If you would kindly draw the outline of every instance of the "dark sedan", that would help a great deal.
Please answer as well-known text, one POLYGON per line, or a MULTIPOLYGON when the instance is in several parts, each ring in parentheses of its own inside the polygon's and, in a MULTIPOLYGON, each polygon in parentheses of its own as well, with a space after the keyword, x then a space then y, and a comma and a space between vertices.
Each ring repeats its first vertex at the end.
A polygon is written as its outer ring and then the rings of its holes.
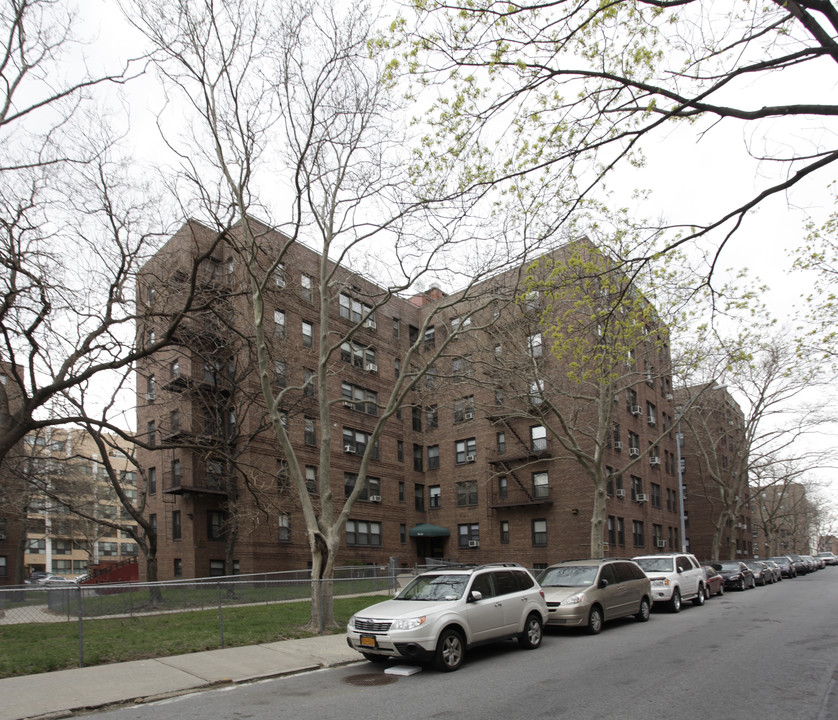
POLYGON ((734 589, 743 591, 748 588, 754 588, 756 585, 754 574, 743 561, 725 561, 724 562, 714 563, 713 566, 723 576, 725 589, 734 589))
POLYGON ((778 556, 769 558, 779 566, 783 577, 789 578, 793 578, 797 576, 797 573, 793 561, 787 556, 778 556))
POLYGON ((769 569, 763 561, 757 560, 746 560, 745 563, 753 572, 756 585, 764 586, 774 582, 773 572, 769 569))

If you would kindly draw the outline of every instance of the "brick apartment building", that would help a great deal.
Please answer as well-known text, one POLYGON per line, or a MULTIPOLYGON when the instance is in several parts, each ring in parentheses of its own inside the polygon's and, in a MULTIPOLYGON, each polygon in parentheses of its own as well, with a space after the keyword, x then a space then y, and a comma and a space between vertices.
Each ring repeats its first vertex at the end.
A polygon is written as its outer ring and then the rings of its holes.
POLYGON ((676 401, 690 413, 691 422, 682 421, 679 428, 684 440, 680 449, 682 474, 684 486, 686 535, 690 551, 701 559, 712 559, 714 542, 718 545, 720 559, 752 558, 754 531, 751 520, 744 415, 739 405, 724 387, 695 386, 676 390, 676 401), (734 518, 723 519, 725 508, 735 505, 739 508, 734 518), (727 558, 731 546, 735 547, 735 558, 727 558))
MULTIPOLYGON (((315 503, 327 476, 336 499, 351 491, 373 428, 395 385, 421 363, 422 354, 437 353, 432 369, 416 383, 398 412, 387 419, 369 465, 368 484, 347 523, 337 564, 373 563, 409 566, 437 557, 460 562, 515 561, 531 567, 590 555, 594 492, 591 478, 549 429, 558 420, 548 412, 552 403, 571 403, 566 368, 558 366, 540 322, 538 293, 521 294, 519 267, 489 278, 461 304, 437 287, 409 298, 392 296, 366 278, 332 265, 326 318, 318 305, 321 256, 299 243, 291 244, 266 289, 265 327, 276 387, 286 387, 284 423, 315 503), (328 365, 329 426, 332 431, 328 475, 318 468, 322 414, 313 387, 320 341, 335 343, 328 365)), ((287 462, 266 422, 253 350, 250 301, 244 272, 226 243, 194 221, 175 234, 146 267, 138 286, 138 300, 148 317, 139 339, 154 342, 168 314, 192 288, 188 269, 197 261, 196 311, 180 326, 175 345, 138 366, 138 456, 150 515, 158 534, 159 579, 306 568, 311 559, 298 497, 287 481, 287 462)), ((643 327, 645 339, 622 362, 622 386, 607 399, 613 408, 600 462, 610 470, 603 535, 609 555, 628 556, 680 547, 678 489, 672 391, 664 327, 643 327)), ((586 452, 592 452, 597 424, 593 401, 581 401, 573 411, 575 437, 586 452)), ((262 240, 266 255, 288 239, 266 228, 262 240)))

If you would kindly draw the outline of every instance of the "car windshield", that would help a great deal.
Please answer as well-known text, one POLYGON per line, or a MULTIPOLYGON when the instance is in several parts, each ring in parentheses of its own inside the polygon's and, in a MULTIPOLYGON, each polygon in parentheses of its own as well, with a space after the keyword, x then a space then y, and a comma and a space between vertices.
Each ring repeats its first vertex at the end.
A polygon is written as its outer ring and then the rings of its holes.
POLYGON ((596 579, 598 568, 597 566, 561 566, 557 567, 549 568, 542 573, 538 580, 539 584, 543 587, 575 587, 592 585, 596 579))
POLYGON ((436 574, 432 575, 420 575, 409 584, 394 599, 399 600, 442 601, 450 601, 460 599, 465 589, 468 577, 464 575, 452 574, 436 574))
POLYGON ((739 562, 725 562, 721 564, 721 570, 724 572, 738 572, 742 569, 739 562))
POLYGON ((635 560, 645 572, 674 572, 674 558, 636 558, 635 560))

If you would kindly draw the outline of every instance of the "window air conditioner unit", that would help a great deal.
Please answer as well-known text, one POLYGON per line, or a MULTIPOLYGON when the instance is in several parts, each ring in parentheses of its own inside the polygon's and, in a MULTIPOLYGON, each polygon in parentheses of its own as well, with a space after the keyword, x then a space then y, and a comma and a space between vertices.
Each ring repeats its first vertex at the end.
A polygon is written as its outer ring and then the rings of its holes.
POLYGON ((661 465, 660 464, 660 458, 656 456, 651 456, 650 459, 650 465, 655 466, 661 465))
POLYGON ((344 452, 347 453, 354 454, 356 450, 355 445, 351 444, 345 444, 344 448, 344 452))
POLYGON ((150 402, 154 401, 155 399, 155 394, 153 393, 146 393, 145 395, 145 399, 150 402))
POLYGON ((466 456, 466 462, 469 463, 474 463, 476 459, 476 456, 474 455, 470 455, 466 456))
POLYGON ((673 394, 671 393, 666 393, 665 395, 665 399, 669 401, 673 400, 674 398, 673 394))
POLYGON ((474 418, 474 413, 472 412, 465 412, 464 415, 464 420, 468 421, 469 420, 473 420, 474 418))
POLYGON ((371 372, 377 372, 378 370, 377 364, 369 363, 367 364, 366 365, 366 371, 371 372))
POLYGON ((371 319, 367 319, 364 323, 364 327, 367 328, 374 330, 376 329, 376 325, 375 321, 371 319))
POLYGON ((637 416, 641 414, 641 407, 637 405, 633 405, 635 406, 631 406, 631 414, 635 416, 637 416))
POLYGON ((381 501, 381 496, 379 495, 370 495, 369 497, 369 501, 372 502, 380 503, 381 501))
POLYGON ((613 444, 613 448, 618 451, 622 450, 623 445, 622 441, 615 441, 613 444))
POLYGON ((665 548, 666 546, 666 540, 664 540, 660 539, 662 540, 657 540, 657 542, 656 544, 658 548, 665 548))
POLYGON ((648 494, 637 494, 636 497, 636 501, 640 503, 642 503, 647 502, 649 498, 648 494))
POLYGON ((656 418, 653 416, 649 416, 647 419, 648 424, 653 427, 657 426, 656 425, 656 418))
POLYGON ((0 533, 0 540, 6 540, 7 537, 5 533, 0 533))
POLYGON ((344 400, 343 403, 343 407, 346 408, 350 409, 354 409, 354 404, 352 401, 348 401, 344 400))
POLYGON ((633 457, 635 457, 639 456, 639 448, 634 447, 630 447, 632 448, 629 448, 629 455, 633 457))
POLYGON ((615 492, 615 496, 621 498, 625 497, 626 492, 625 489, 616 489, 615 492))
POLYGON ((480 546, 480 545, 479 541, 475 540, 471 540, 469 541, 468 542, 468 547, 472 548, 476 548, 480 546))

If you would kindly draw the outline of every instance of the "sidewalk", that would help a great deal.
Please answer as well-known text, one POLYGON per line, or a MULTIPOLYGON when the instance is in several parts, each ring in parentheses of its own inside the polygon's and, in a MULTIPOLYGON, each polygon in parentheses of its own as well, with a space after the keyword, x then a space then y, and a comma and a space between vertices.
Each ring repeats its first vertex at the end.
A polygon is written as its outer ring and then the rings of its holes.
POLYGON ((347 646, 345 634, 338 634, 202 652, 169 657, 72 669, 19 677, 0 679, 0 720, 20 720, 48 715, 53 718, 66 716, 75 711, 87 710, 114 704, 150 701, 222 684, 239 683, 343 665, 362 660, 361 655, 347 646))

